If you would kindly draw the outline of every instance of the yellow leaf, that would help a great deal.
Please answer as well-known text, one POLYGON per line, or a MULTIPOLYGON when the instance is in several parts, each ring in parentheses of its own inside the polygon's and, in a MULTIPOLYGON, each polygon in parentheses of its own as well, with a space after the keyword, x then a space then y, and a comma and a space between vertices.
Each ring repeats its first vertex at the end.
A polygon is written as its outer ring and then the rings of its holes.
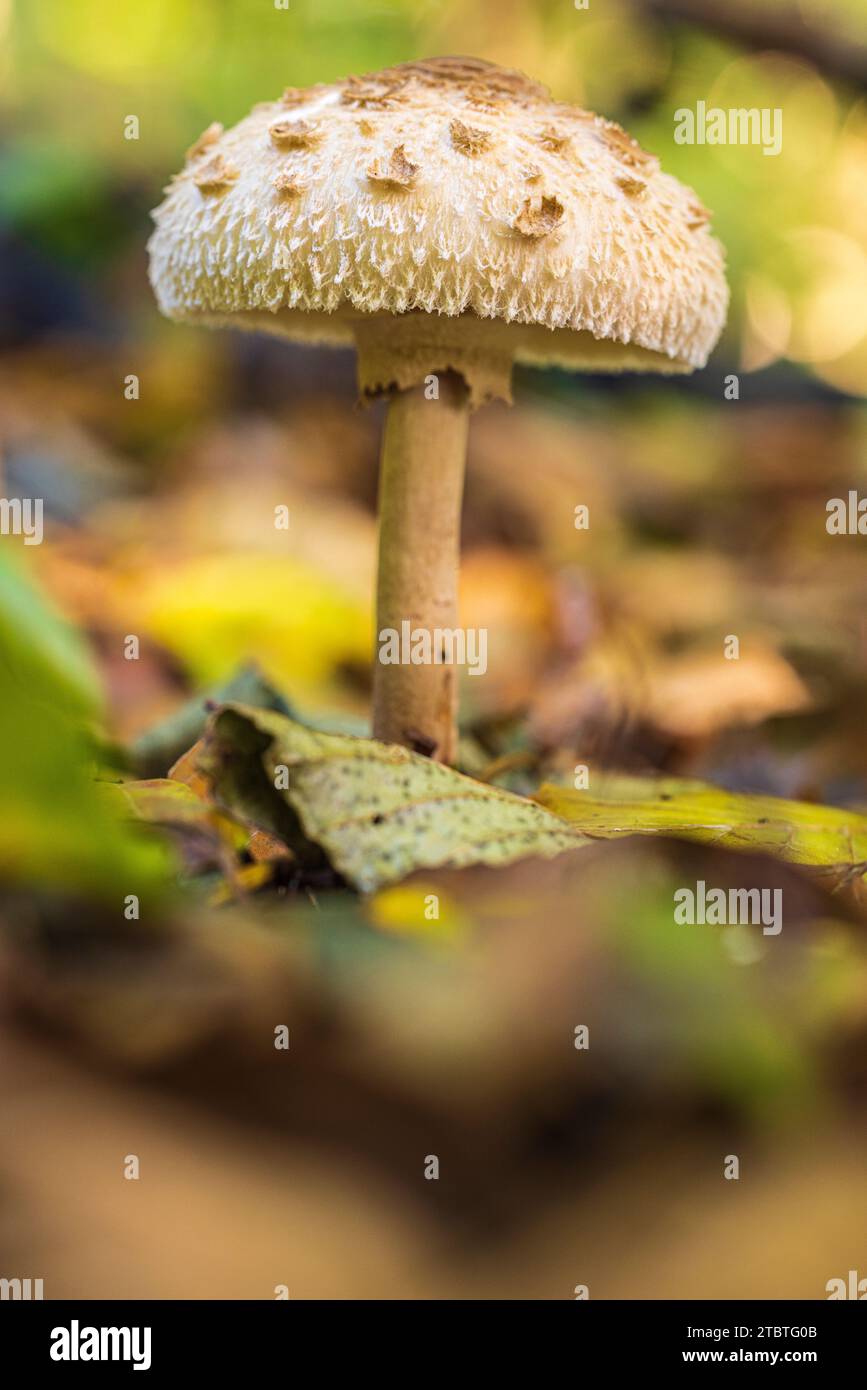
POLYGON ((729 849, 770 853, 792 863, 822 867, 846 866, 861 877, 867 868, 867 817, 848 810, 757 795, 731 793, 696 780, 634 777, 590 772, 590 789, 582 791, 545 784, 538 791, 536 801, 587 835, 604 839, 639 834, 658 834, 713 844, 729 849))
POLYGON ((444 893, 438 885, 416 880, 410 883, 389 887, 375 894, 369 902, 367 913, 369 920, 380 930, 429 942, 454 944, 464 937, 468 929, 468 919, 454 900, 444 893))
POLYGON ((309 696, 332 678, 340 665, 369 663, 372 639, 366 600, 358 599, 308 565, 289 556, 245 553, 208 556, 163 567, 138 596, 140 620, 146 631, 179 656, 198 681, 207 685, 223 679, 229 671, 254 658, 291 694, 309 696))

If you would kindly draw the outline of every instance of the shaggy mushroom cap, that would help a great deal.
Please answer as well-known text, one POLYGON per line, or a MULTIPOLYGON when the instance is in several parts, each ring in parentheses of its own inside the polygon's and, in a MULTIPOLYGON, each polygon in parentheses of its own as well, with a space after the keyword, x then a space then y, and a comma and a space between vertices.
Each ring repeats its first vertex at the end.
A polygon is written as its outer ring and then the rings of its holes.
POLYGON ((415 384, 428 372, 453 368, 465 374, 475 400, 508 394, 512 361, 594 370, 688 371, 704 365, 724 323, 728 297, 721 247, 709 232, 707 209, 615 123, 552 99, 543 87, 521 75, 471 58, 439 58, 305 90, 290 89, 277 101, 262 104, 229 131, 212 124, 189 151, 186 166, 168 187, 150 243, 152 282, 162 311, 172 318, 269 331, 296 340, 357 345, 361 388, 367 393, 415 384))

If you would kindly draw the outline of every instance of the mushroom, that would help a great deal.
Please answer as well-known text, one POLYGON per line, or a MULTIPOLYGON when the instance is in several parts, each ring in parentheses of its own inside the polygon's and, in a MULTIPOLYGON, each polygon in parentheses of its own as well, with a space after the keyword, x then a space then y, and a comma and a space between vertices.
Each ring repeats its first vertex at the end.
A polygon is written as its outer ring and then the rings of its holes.
MULTIPOLYGON (((153 216, 157 226, 149 242, 151 279, 160 308, 170 318, 270 332, 292 340, 355 345, 361 397, 390 399, 381 458, 377 633, 453 634, 457 621, 460 516, 469 413, 487 400, 509 399, 512 363, 552 364, 572 370, 684 373, 704 365, 723 327, 728 299, 720 244, 711 236, 694 193, 660 170, 658 162, 613 122, 552 100, 546 89, 520 74, 472 58, 437 58, 302 91, 260 106, 231 130, 210 126, 153 216)), ((373 735, 452 762, 456 748, 456 668, 436 648, 431 664, 374 663, 373 735)))

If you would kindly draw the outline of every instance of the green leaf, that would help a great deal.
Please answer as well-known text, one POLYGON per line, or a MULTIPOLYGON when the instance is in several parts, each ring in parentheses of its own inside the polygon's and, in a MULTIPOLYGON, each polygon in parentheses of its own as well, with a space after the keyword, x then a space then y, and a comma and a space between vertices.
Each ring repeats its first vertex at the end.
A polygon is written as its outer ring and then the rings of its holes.
POLYGON ((356 737, 316 732, 281 715, 233 704, 216 713, 207 736, 202 768, 213 780, 216 794, 231 811, 283 837, 294 848, 300 835, 326 853, 334 869, 364 893, 398 881, 417 869, 441 866, 504 865, 534 854, 549 858, 588 841, 532 801, 480 783, 403 748, 356 737))
POLYGON ((631 835, 666 835, 740 851, 764 852, 803 866, 853 868, 860 875, 867 871, 867 817, 849 810, 758 795, 731 793, 695 780, 659 778, 649 779, 591 772, 592 793, 544 784, 536 795, 537 802, 590 837, 610 839, 631 835))
POLYGON ((86 727, 100 713, 100 685, 83 643, 29 585, 23 574, 4 563, 0 563, 0 749, 0 883, 79 892, 112 901, 120 913, 124 896, 133 892, 150 906, 165 887, 169 864, 168 851, 149 833, 120 822, 108 812, 93 781, 92 740, 86 727))
POLYGON ((184 783, 169 779, 153 779, 102 785, 101 790, 109 804, 120 815, 167 827, 222 836, 226 844, 236 849, 245 847, 250 836, 247 831, 204 800, 190 787, 184 783))
POLYGON ((158 724, 141 735, 132 746, 131 755, 135 767, 145 779, 163 776, 178 758, 196 742, 203 732, 208 718, 208 707, 236 701, 243 704, 290 713, 290 707, 278 689, 272 685, 254 663, 240 667, 226 682, 196 695, 158 724))
POLYGON ((101 714, 103 702, 99 681, 87 650, 77 633, 45 601, 22 572, 3 557, 0 561, 0 680, 7 691, 13 684, 21 694, 34 701, 49 703, 55 709, 79 718, 92 719, 101 714))

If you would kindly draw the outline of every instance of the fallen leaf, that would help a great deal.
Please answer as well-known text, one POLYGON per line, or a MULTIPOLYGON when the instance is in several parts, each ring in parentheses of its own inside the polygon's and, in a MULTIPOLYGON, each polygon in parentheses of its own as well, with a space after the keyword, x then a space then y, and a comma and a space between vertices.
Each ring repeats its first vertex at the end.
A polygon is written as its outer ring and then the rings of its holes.
POLYGON ((721 651, 693 652, 660 663, 648 673, 646 716, 655 727, 675 737, 706 737, 728 727, 756 724, 769 717, 803 711, 811 707, 812 701, 808 690, 794 669, 784 657, 766 645, 757 645, 753 651, 746 651, 738 660, 726 661, 721 651))
POLYGON ((334 583, 310 564, 287 555, 246 553, 214 554, 166 562, 158 572, 143 576, 132 612, 142 629, 179 658, 197 681, 208 685, 226 680, 228 673, 254 659, 294 696, 321 697, 322 687, 349 663, 368 664, 372 642, 367 603, 343 585, 334 583))
POLYGON ((844 868, 860 877, 867 871, 867 817, 846 809, 727 791, 694 780, 591 774, 592 792, 543 784, 535 798, 545 808, 573 824, 581 833, 597 838, 612 839, 629 835, 667 835, 736 850, 770 853, 792 863, 821 868, 844 868))
MULTIPOLYGON (((198 797, 207 798, 209 787, 208 779, 198 770, 198 760, 203 748, 202 739, 198 740, 175 761, 169 769, 168 779, 186 786, 198 797)), ((207 718, 204 711, 203 718, 207 718)))
POLYGON ((272 876, 271 863, 257 862, 243 867, 230 876, 223 878, 213 889, 208 898, 208 905, 212 907, 220 907, 235 901, 240 897, 256 892, 270 883, 272 876))
POLYGON ((453 945, 465 939, 472 923, 456 901, 443 891, 435 881, 416 880, 412 882, 386 888, 367 900, 367 918, 378 930, 437 945, 453 945))
POLYGON ((325 853, 334 868, 355 887, 365 893, 398 881, 419 868, 480 864, 505 865, 528 856, 552 857, 586 842, 574 830, 532 801, 480 783, 402 747, 344 735, 319 733, 281 715, 231 704, 216 714, 207 734, 202 766, 213 781, 215 796, 233 813, 281 836, 294 847, 299 833, 325 853))
POLYGON ((255 664, 242 665, 226 682, 199 693, 155 726, 139 736, 132 748, 134 768, 145 778, 160 777, 167 772, 173 780, 188 783, 197 794, 204 790, 189 762, 193 746, 204 730, 208 715, 208 706, 220 705, 232 701, 275 709, 288 714, 291 708, 276 687, 268 681, 255 664))
POLYGON ((249 837, 246 830, 203 800, 192 788, 181 782, 167 779, 155 779, 117 784, 103 784, 103 790, 131 814, 151 823, 188 829, 211 829, 236 850, 246 846, 249 837))
POLYGON ((251 832, 247 846, 247 850, 253 861, 264 864, 272 864, 278 861, 286 861, 291 860, 292 856, 286 845, 278 837, 260 829, 256 829, 251 832))
MULTIPOLYGON (((103 798, 118 818, 145 822, 164 830, 175 847, 186 874, 193 879, 214 869, 220 873, 220 884, 210 900, 216 904, 244 892, 251 886, 244 881, 244 874, 239 855, 249 847, 250 830, 203 798, 191 787, 183 782, 166 779, 154 779, 147 781, 99 784, 103 798)), ((266 877, 270 876, 270 866, 265 865, 266 877)))

